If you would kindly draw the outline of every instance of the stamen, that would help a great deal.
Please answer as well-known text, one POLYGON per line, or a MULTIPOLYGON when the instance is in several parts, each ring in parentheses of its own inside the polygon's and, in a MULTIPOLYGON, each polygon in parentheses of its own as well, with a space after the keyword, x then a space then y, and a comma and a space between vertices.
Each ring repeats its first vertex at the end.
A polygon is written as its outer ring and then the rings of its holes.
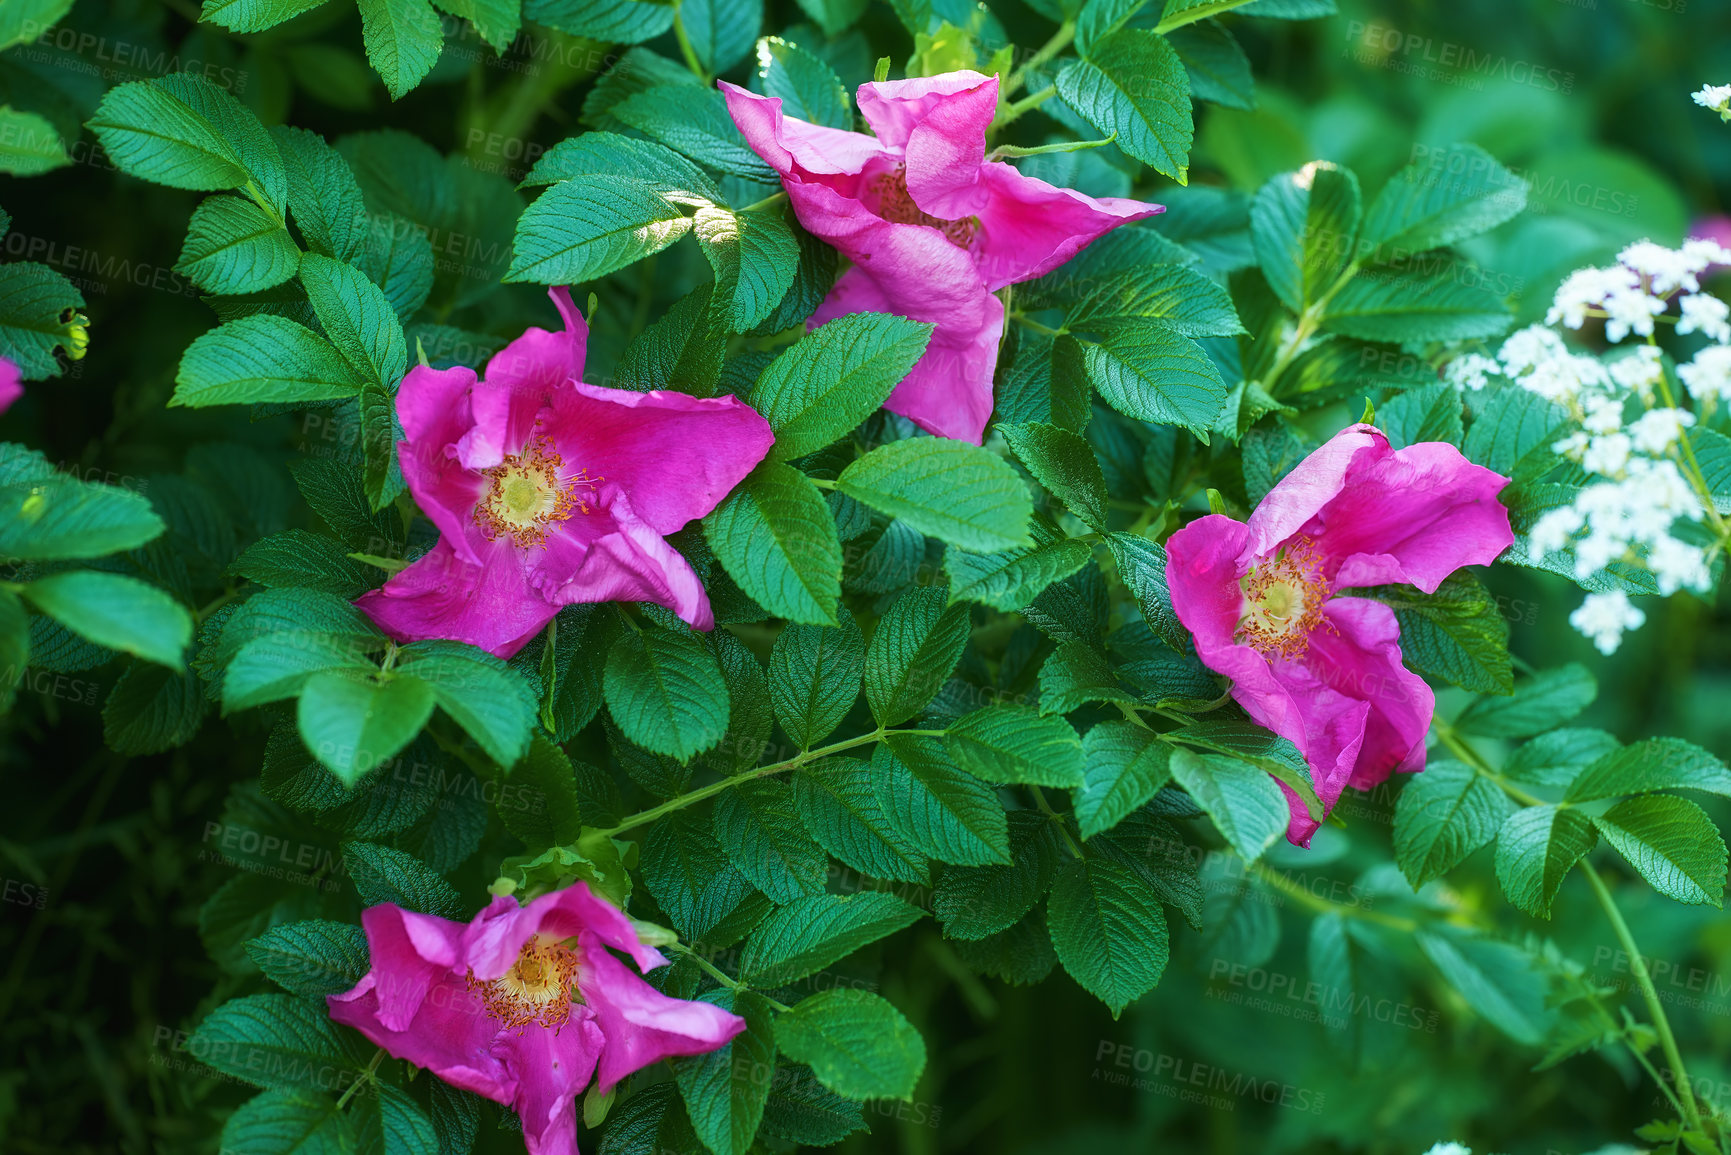
POLYGON ((524 945, 513 968, 498 979, 481 981, 470 972, 467 979, 469 989, 477 991, 487 1011, 507 1028, 522 1031, 532 1024, 557 1029, 569 1020, 574 998, 572 987, 578 973, 581 958, 575 949, 553 942, 543 942, 537 935, 524 945))
POLYGON ((1334 629, 1322 611, 1333 591, 1322 571, 1322 560, 1311 538, 1299 536, 1277 551, 1275 555, 1254 566, 1240 581, 1244 599, 1236 638, 1270 657, 1299 658, 1307 651, 1311 633, 1318 628, 1334 629))
POLYGON ((506 456, 500 464, 481 471, 493 484, 476 505, 474 519, 489 541, 508 535, 519 547, 544 546, 547 525, 568 519, 574 512, 591 513, 597 496, 595 487, 606 478, 590 475, 586 469, 563 478, 559 475, 564 461, 544 436, 530 441, 519 454, 506 456))
POLYGON ((871 180, 870 187, 878 198, 877 213, 881 219, 894 223, 920 224, 938 228, 951 243, 963 249, 969 247, 980 225, 979 219, 946 220, 928 215, 916 205, 907 189, 905 165, 898 165, 894 170, 882 172, 871 180))

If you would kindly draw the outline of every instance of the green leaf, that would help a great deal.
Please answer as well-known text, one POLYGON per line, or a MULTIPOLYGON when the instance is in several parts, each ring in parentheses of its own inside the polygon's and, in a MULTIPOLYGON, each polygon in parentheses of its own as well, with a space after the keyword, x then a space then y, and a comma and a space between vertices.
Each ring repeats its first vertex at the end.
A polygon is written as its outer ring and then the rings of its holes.
POLYGON ((396 670, 410 674, 430 685, 438 705, 501 767, 511 768, 527 750, 536 712, 535 696, 521 675, 493 655, 460 643, 433 640, 416 642, 400 650, 396 670))
POLYGON ((820 845, 841 861, 868 876, 923 884, 928 881, 929 869, 926 857, 902 832, 897 822, 887 813, 875 789, 869 766, 852 759, 837 758, 801 767, 794 779, 796 805, 802 822, 820 845))
POLYGON ((1102 1000, 1116 1019, 1126 1006, 1157 986, 1169 956, 1169 935, 1164 914, 1141 874, 1131 864, 1112 856, 1092 856, 1082 859, 1070 858, 1059 867, 1047 907, 1051 942, 1064 969, 1087 991, 1102 1000))
POLYGON ((314 919, 277 926, 244 944, 245 952, 266 976, 291 993, 318 998, 352 989, 369 970, 369 953, 365 934, 358 925, 314 919))
MULTIPOLYGON (((1564 728, 1540 735, 1521 745, 1506 760, 1500 770, 1503 776, 1517 782, 1566 787, 1592 764, 1621 749, 1620 743, 1606 731, 1584 728, 1564 728)), ((1623 792, 1612 788, 1611 794, 1623 792)), ((1581 800, 1568 796, 1569 801, 1581 800)))
POLYGON ((353 1118, 338 1110, 330 1095, 302 1090, 273 1089, 262 1092, 236 1109, 223 1126, 221 1140, 222 1150, 268 1152, 274 1155, 342 1155, 355 1149, 353 1118))
POLYGON ((926 1063, 926 1049, 920 1034, 891 1003, 870 991, 835 987, 802 1000, 776 1021, 776 1041, 783 1053, 809 1065, 823 1085, 851 1099, 890 1098, 909 1100, 926 1063))
POLYGON ((286 632, 255 638, 240 646, 223 671, 222 700, 224 714, 298 695, 310 677, 326 671, 345 670, 369 677, 377 670, 352 639, 310 632, 298 633, 286 632))
MULTIPOLYGON (((675 194, 674 203, 722 203, 723 196, 710 177, 688 159, 659 143, 609 132, 592 132, 566 139, 541 156, 523 183, 530 186, 551 184, 575 178, 609 176, 647 182, 662 194, 675 194)), ((632 60, 629 52, 621 63, 621 67, 632 60)), ((692 78, 681 70, 681 75, 692 78)))
POLYGON ((4 671, 4 676, 0 676, 0 715, 10 710, 17 690, 28 667, 31 655, 31 639, 30 618, 21 600, 9 590, 0 589, 0 671, 4 671))
POLYGON ((1052 425, 1040 423, 1009 425, 1000 423, 997 427, 1016 456, 1041 484, 1092 529, 1103 529, 1106 522, 1108 497, 1104 475, 1091 447, 1080 435, 1052 425))
POLYGON ((184 653, 192 638, 192 615, 167 593, 138 579, 99 571, 68 571, 34 581, 23 587, 23 596, 40 611, 51 616, 77 634, 101 646, 130 653, 163 666, 180 669, 184 666, 184 653))
POLYGON ((773 171, 748 147, 727 110, 725 98, 717 88, 694 89, 684 84, 671 84, 632 94, 611 108, 610 115, 709 168, 763 184, 778 183, 773 171))
POLYGON ((949 605, 943 590, 933 587, 912 587, 900 595, 881 616, 866 652, 863 669, 865 694, 872 713, 880 726, 891 726, 914 716, 936 696, 961 656, 970 635, 970 617, 967 605, 949 605))
MULTIPOLYGON (((116 752, 135 756, 159 753, 186 744, 197 732, 208 706, 201 682, 195 673, 142 663, 129 664, 115 684, 103 707, 104 741, 116 752)), ((8 667, 0 657, 0 670, 8 667)), ((13 668, 23 669, 22 660, 13 668)))
POLYGON ((1188 159, 1193 137, 1189 82, 1180 58, 1164 38, 1148 30, 1122 29, 1091 45, 1085 60, 1072 61, 1056 77, 1056 87, 1063 100, 1104 135, 1115 135, 1117 145, 1127 154, 1182 184, 1187 183, 1188 159))
POLYGON ((1174 29, 1168 35, 1168 40, 1183 62, 1193 97, 1248 111, 1255 108, 1255 91, 1250 63, 1242 48, 1230 32, 1217 22, 1210 20, 1174 29))
MULTIPOLYGON (((526 18, 569 34, 608 43, 638 44, 665 33, 672 25, 675 17, 670 5, 643 0, 526 0, 523 14, 526 18)), ((631 71, 627 62, 615 68, 631 71)))
POLYGON ((945 735, 945 745, 960 766, 988 783, 1016 783, 1067 788, 1080 787, 1086 777, 1082 744, 1073 727, 1061 717, 1043 716, 1030 707, 1000 703, 972 712, 953 724, 945 735))
POLYGON ((322 1003, 282 994, 260 994, 230 1000, 211 1012, 187 1041, 186 1048, 193 1057, 224 1074, 254 1085, 282 1090, 321 1090, 350 1083, 366 1063, 359 1053, 358 1036, 340 1034, 322 1003))
POLYGON ((951 546, 944 551, 944 568, 951 582, 950 602, 968 601, 976 602, 1007 612, 1015 612, 1030 604, 1047 588, 1084 567, 1092 554, 1086 542, 1066 538, 1056 528, 1036 517, 1033 527, 1034 546, 977 555, 951 546))
POLYGON ((1420 672, 1483 694, 1511 694, 1514 684, 1508 649, 1509 625, 1495 599, 1469 571, 1461 570, 1451 575, 1430 595, 1410 587, 1383 587, 1362 592, 1393 607, 1399 624, 1401 653, 1409 665, 1420 672))
POLYGON ((627 347, 616 368, 614 386, 640 391, 672 389, 700 396, 712 395, 724 362, 726 336, 710 306, 714 285, 702 283, 676 302, 667 313, 644 329, 627 347))
POLYGON ((86 319, 80 311, 85 303, 82 295, 63 274, 45 265, 32 262, 0 263, 0 347, 19 368, 24 380, 37 380, 59 375, 63 371, 54 351, 63 350, 70 361, 83 357, 88 338, 86 319))
POLYGON ((627 738, 645 749, 684 761, 716 745, 726 732, 729 716, 729 693, 713 654, 692 630, 678 632, 650 625, 626 631, 608 652, 603 681, 605 703, 627 738))
POLYGON ((1494 390, 1483 406, 1475 405, 1474 419, 1462 444, 1462 451, 1468 459, 1509 476, 1515 481, 1532 480, 1550 471, 1556 464, 1556 456, 1551 446, 1570 420, 1564 409, 1525 389, 1494 390))
POLYGON ((357 377, 391 395, 407 369, 407 349, 402 327, 387 296, 358 269, 345 263, 310 252, 302 257, 299 275, 314 310, 329 339, 357 377))
POLYGON ((1447 873, 1474 851, 1490 842, 1515 808, 1500 788, 1465 764, 1453 759, 1434 761, 1406 783, 1396 803, 1393 832, 1396 861, 1414 889, 1447 873))
POLYGON ((769 316, 792 286, 797 270, 799 247, 794 235, 778 211, 736 212, 725 207, 712 205, 699 208, 693 219, 693 232, 714 273, 716 309, 725 311, 730 331, 738 333, 748 332, 769 316))
POLYGON ((110 159, 123 171, 147 181, 175 188, 202 191, 254 188, 280 215, 286 210, 288 185, 279 151, 253 113, 226 90, 189 71, 172 73, 158 79, 121 84, 109 90, 89 123, 110 159))
POLYGON ((1545 1004, 1546 979, 1536 971, 1526 954, 1510 944, 1476 936, 1419 930, 1416 935, 1418 945, 1443 976, 1485 1020, 1522 1045, 1534 1046, 1543 1041, 1551 1015, 1545 1004))
POLYGON ((48 119, 33 112, 14 109, 9 105, 0 105, 0 172, 20 176, 38 175, 72 163, 59 134, 48 119))
POLYGON ((1026 486, 1005 461, 988 451, 959 441, 935 437, 913 437, 882 446, 849 464, 837 478, 836 490, 905 523, 915 531, 977 553, 1031 545, 1027 524, 1033 513, 1026 486))
MULTIPOLYGON (((1380 406, 1376 415, 1378 425, 1384 429, 1392 447, 1399 449, 1424 441, 1445 441, 1458 446, 1464 438, 1461 394, 1448 382, 1410 390, 1391 399, 1380 406)), ((1361 361, 1368 355, 1360 352, 1361 361)))
POLYGON ((69 13, 72 7, 72 0, 13 0, 0 11, 0 50, 37 40, 69 13))
POLYGON ((1591 850, 1596 840, 1593 821, 1578 811, 1545 804, 1514 810, 1496 833, 1495 870, 1508 901, 1536 917, 1550 918, 1552 902, 1569 870, 1591 850))
POLYGON ((1277 778, 1303 800, 1313 819, 1321 821, 1323 809, 1312 782, 1310 769, 1303 756, 1291 742, 1251 722, 1205 719, 1165 733, 1164 739, 1232 755, 1250 762, 1277 778))
POLYGON ((193 214, 175 271, 185 275, 205 291, 216 294, 255 293, 282 283, 295 274, 301 253, 281 220, 249 199, 230 195, 217 195, 206 199, 193 214))
POLYGON ((718 797, 713 814, 713 827, 718 842, 728 858, 753 886, 779 904, 787 904, 806 894, 821 894, 828 878, 829 856, 806 832, 797 815, 792 790, 783 783, 762 779, 740 782, 718 797))
POLYGON ((351 597, 374 585, 379 572, 350 558, 348 547, 327 535, 292 528, 253 543, 230 565, 229 572, 268 587, 283 586, 314 589, 351 597))
POLYGON ((1074 796, 1075 814, 1084 840, 1110 829, 1147 803, 1171 779, 1173 749, 1145 727, 1124 720, 1098 723, 1084 737, 1084 781, 1074 796))
POLYGON ((1159 321, 1141 321, 1116 326, 1104 343, 1080 342, 1083 364, 1087 379, 1109 405, 1130 418, 1162 424, 1184 426, 1203 437, 1214 426, 1229 391, 1216 365, 1196 342, 1159 321))
POLYGON ((1444 256, 1412 260, 1399 267, 1380 267, 1360 271, 1329 301, 1322 315, 1322 329, 1369 341, 1401 342, 1466 340, 1496 336, 1507 329, 1513 317, 1501 298, 1486 286, 1490 278, 1470 264, 1444 256))
POLYGON ((360 1145, 363 1150, 398 1155, 440 1155, 438 1135, 431 1121, 407 1093, 387 1083, 374 1085, 374 1093, 355 1103, 353 1109, 355 1130, 360 1134, 360 1145))
POLYGON ((853 116, 848 92, 828 63, 801 47, 778 36, 770 36, 758 42, 757 57, 764 95, 782 100, 783 114, 809 123, 846 130, 853 129, 853 116))
POLYGON ((875 750, 870 764, 873 789, 885 815, 904 838, 926 856, 940 862, 964 865, 983 865, 1010 862, 1005 813, 993 790, 979 779, 961 770, 948 758, 939 739, 921 735, 891 735, 875 750))
POLYGON ((1293 312, 1302 312, 1328 297, 1355 254, 1354 245, 1361 213, 1359 185, 1351 170, 1320 160, 1300 170, 1271 178, 1258 192, 1251 205, 1252 240, 1259 264, 1271 289, 1293 312))
POLYGON ((1178 748, 1170 754, 1169 767, 1172 776, 1208 814, 1219 832, 1245 862, 1254 862, 1286 833, 1290 813, 1284 794, 1270 776, 1246 762, 1222 755, 1199 755, 1178 748))
POLYGON ((1453 723, 1460 732, 1492 738, 1520 738, 1547 731, 1576 716, 1593 701, 1597 693, 1596 681, 1583 665, 1571 663, 1564 666, 1544 671, 1517 685, 1512 696, 1479 698, 1467 706, 1453 723))
POLYGON ((223 324, 194 340, 181 359, 170 405, 201 406, 241 403, 290 403, 354 397, 364 382, 330 343, 294 321, 269 314, 256 314, 223 324))
POLYGON ((1458 143, 1442 148, 1432 148, 1392 177, 1369 207, 1364 223, 1363 242, 1369 264, 1448 245, 1482 234, 1518 215, 1526 207, 1528 186, 1475 144, 1458 143))
POLYGON ((946 938, 975 941, 1003 932, 1025 917, 1049 886, 1053 868, 1054 829, 1046 817, 1030 811, 1016 811, 1008 814, 1012 861, 1008 863, 978 866, 943 866, 937 873, 931 907, 943 925, 946 938))
POLYGON ((806 456, 840 439, 878 409, 926 349, 932 325, 888 314, 867 312, 847 315, 823 324, 780 353, 763 371, 744 399, 763 415, 777 434, 773 455, 783 460, 806 456))
POLYGON ((767 998, 751 990, 721 990, 706 993, 700 999, 737 1015, 745 1021, 745 1029, 721 1047, 703 1054, 673 1058, 673 1072, 692 1126, 701 1142, 715 1155, 745 1155, 752 1147, 771 1088, 775 1085, 775 1061, 780 1025, 767 998))
POLYGON ((649 181, 611 176, 578 176, 553 186, 524 211, 517 224, 512 260, 505 279, 555 285, 585 283, 616 271, 664 249, 690 231, 693 221, 649 181))
POLYGON ((705 532, 718 560, 745 593, 772 614, 798 622, 834 625, 841 588, 842 550, 828 506, 816 486, 801 471, 775 460, 763 462, 704 519, 705 532))
POLYGON ((863 892, 847 895, 813 895, 800 898, 770 913, 749 936, 741 953, 740 979, 762 988, 789 984, 819 971, 867 945, 917 922, 922 912, 900 899, 887 893, 863 892))
POLYGON ((1172 605, 1166 578, 1167 557, 1164 547, 1154 541, 1136 534, 1116 532, 1107 534, 1106 541, 1125 587, 1137 600, 1146 623, 1153 632, 1177 652, 1184 653, 1192 648, 1189 633, 1178 619, 1172 605))
POLYGON ((1136 697, 1120 687, 1117 679, 1106 659, 1094 648, 1083 641, 1064 642, 1042 664, 1040 672, 1040 711, 1044 714, 1067 714, 1089 703, 1137 703, 1136 697))
POLYGON ((857 622, 849 610, 841 609, 836 628, 797 623, 788 626, 776 637, 769 665, 770 695, 777 720, 787 734, 802 750, 809 749, 833 731, 847 715, 858 698, 865 661, 865 642, 857 622))
POLYGON ((404 851, 363 841, 353 841, 342 844, 344 866, 364 904, 373 905, 388 902, 422 913, 455 919, 463 908, 463 903, 455 888, 423 862, 404 851))
POLYGON ((641 845, 643 879, 659 906, 685 941, 700 942, 732 913, 750 890, 744 875, 730 863, 708 825, 687 811, 681 811, 653 824, 641 845))
POLYGON ((353 786, 364 774, 395 756, 421 731, 433 712, 436 697, 431 686, 413 675, 393 676, 382 682, 363 672, 333 670, 314 673, 306 681, 298 697, 297 724, 307 748, 348 786, 353 786))
POLYGON ((1710 816, 1695 803, 1672 795, 1652 794, 1626 799, 1592 820, 1593 827, 1659 892, 1685 904, 1721 906, 1727 871, 1727 848, 1710 816))
MULTIPOLYGON (((1564 796, 1567 802, 1577 803, 1624 795, 1671 789, 1692 789, 1731 798, 1731 773, 1722 760, 1700 747, 1677 738, 1658 738, 1608 752, 1595 760, 1570 782, 1564 796)), ((1527 745, 1536 745, 1542 738, 1527 745)))
POLYGON ((204 0, 200 19, 226 28, 234 32, 246 33, 264 31, 327 2, 327 0, 204 0))
POLYGON ((443 47, 443 33, 439 16, 427 0, 359 0, 365 50, 369 61, 383 80, 394 101, 416 87, 438 61, 443 47))
MULTIPOLYGON (((1166 259, 1152 264, 1133 249, 1115 255, 1112 241, 1107 237, 1107 255, 1095 256, 1093 245, 1075 263, 1036 283, 1050 288, 1069 305, 1064 322, 1069 329, 1099 334, 1125 327, 1135 328, 1145 321, 1158 321, 1185 337, 1231 336, 1245 332, 1229 294, 1217 283, 1196 270, 1166 259)), ((1114 234, 1134 238, 1134 234, 1114 234)))

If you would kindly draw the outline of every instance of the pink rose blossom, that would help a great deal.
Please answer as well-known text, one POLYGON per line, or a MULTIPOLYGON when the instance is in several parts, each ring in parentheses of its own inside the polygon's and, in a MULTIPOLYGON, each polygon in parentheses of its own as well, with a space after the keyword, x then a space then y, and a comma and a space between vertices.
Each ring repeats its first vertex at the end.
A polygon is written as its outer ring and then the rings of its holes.
POLYGON ((627 1075, 663 1058, 712 1052, 745 1028, 744 1020, 709 1003, 671 998, 658 992, 609 951, 624 952, 644 971, 667 963, 658 951, 642 943, 627 917, 579 883, 520 905, 512 897, 498 896, 467 925, 382 904, 362 912, 372 968, 351 991, 327 997, 332 1019, 353 1027, 392 1055, 427 1069, 451 1085, 511 1106, 521 1118, 528 1155, 577 1155, 574 1099, 595 1077, 603 1095, 627 1075))
MULTIPOLYGON (((1359 423, 1337 434, 1279 482, 1244 523, 1218 514, 1199 518, 1168 541, 1168 580, 1175 614, 1194 637, 1203 664, 1233 679, 1231 694, 1255 721, 1292 741, 1304 753, 1324 809, 1331 809, 1347 786, 1365 790, 1385 780, 1392 771, 1422 771, 1435 697, 1422 678, 1403 667, 1396 616, 1382 602, 1336 595, 1349 588, 1404 582, 1431 593, 1458 567, 1493 561, 1513 540, 1507 511, 1496 498, 1509 479, 1465 460, 1453 445, 1427 441, 1394 452, 1379 429, 1359 423)), ((1284 786, 1292 812, 1289 840, 1306 847, 1318 825, 1294 792, 1284 786)))
POLYGON ((1005 313, 995 290, 1045 275, 1113 227, 1163 211, 1159 206, 1122 198, 1094 198, 1023 175, 1007 163, 986 158, 985 137, 997 107, 999 80, 968 70, 939 76, 860 85, 856 102, 875 136, 824 127, 784 116, 781 102, 721 81, 731 115, 751 148, 776 171, 802 225, 853 261, 807 324, 814 326, 846 314, 876 310, 936 324, 927 351, 885 405, 936 435, 980 444, 993 407, 992 382, 1005 313))
POLYGON ((0 357, 0 414, 6 412, 23 394, 20 371, 17 365, 5 358, 0 357))
POLYGON ((699 398, 668 391, 635 392, 582 383, 588 328, 563 287, 549 292, 566 323, 559 333, 532 327, 491 359, 480 379, 471 369, 414 367, 401 383, 396 408, 407 438, 397 449, 410 493, 443 535, 432 551, 356 602, 386 633, 400 640, 441 638, 471 643, 504 658, 513 655, 567 603, 645 601, 665 606, 697 629, 714 628, 706 592, 691 567, 664 537, 710 511, 765 457, 774 439, 766 420, 736 397, 699 398))

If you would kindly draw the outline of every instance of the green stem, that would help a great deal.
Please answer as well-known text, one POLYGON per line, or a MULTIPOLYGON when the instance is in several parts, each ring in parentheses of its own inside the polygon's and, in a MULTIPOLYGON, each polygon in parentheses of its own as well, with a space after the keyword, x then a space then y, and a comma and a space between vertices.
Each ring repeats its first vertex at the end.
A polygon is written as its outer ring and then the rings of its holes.
POLYGON ((1432 728, 1446 747, 1480 776, 1490 781, 1510 797, 1526 806, 1541 806, 1551 804, 1515 785, 1494 771, 1482 757, 1462 740, 1452 727, 1433 716, 1432 728))
POLYGON ((384 1048, 378 1048, 367 1067, 344 1092, 335 1106, 338 1111, 342 1110, 348 1102, 364 1083, 370 1082, 386 1054, 384 1048))
POLYGON ((683 21, 682 4, 677 2, 674 6, 675 17, 674 22, 674 29, 677 41, 688 69, 700 78, 705 86, 709 85, 711 78, 698 58, 683 21))
POLYGON ((1046 145, 1028 146, 1001 145, 994 148, 987 156, 987 161, 1005 158, 1018 158, 1056 153, 1063 153, 1079 151, 1102 147, 1116 141, 1117 133, 1115 132, 1105 138, 1082 141, 1062 141, 1046 145))
POLYGON ((1320 913, 1335 913, 1383 925, 1407 933, 1416 932, 1419 924, 1413 920, 1400 918, 1372 910, 1335 903, 1313 894, 1290 879, 1283 873, 1258 862, 1246 864, 1257 877, 1279 892, 1320 913))
POLYGON ((1689 1078, 1669 1022, 1638 947, 1610 891, 1597 870, 1584 858, 1581 866, 1622 947, 1630 960, 1630 968, 1636 979, 1651 1016, 1681 1101, 1683 1116, 1689 1128, 1696 1131, 1701 1130, 1701 1119, 1689 1078))
POLYGON ((1009 78, 1002 89, 1001 100, 1006 100, 1022 87, 1031 71, 1036 70, 1069 46, 1074 39, 1076 28, 1074 20, 1065 20, 1048 40, 1019 68, 1009 78))
POLYGON ((772 775, 845 751, 882 740, 887 733, 895 733, 926 736, 941 736, 945 730, 904 730, 886 731, 881 728, 870 733, 819 748, 805 751, 789 759, 759 767, 718 781, 680 795, 647 810, 628 816, 615 826, 602 832, 606 837, 613 837, 721 793, 742 782, 772 775))
POLYGON ((1156 34, 1163 35, 1177 28, 1222 14, 1252 1, 1250 0, 1213 0, 1213 2, 1190 8, 1160 22, 1155 29, 1156 34))
POLYGON ((1016 313, 1012 315, 1012 319, 1023 326, 1041 334, 1055 338, 1066 335, 1067 329, 1053 329, 1043 324, 1033 320, 1025 314, 1016 313))
POLYGON ((1003 105, 995 118, 992 126, 993 130, 1000 130, 1027 112, 1039 106, 1056 94, 1055 85, 1049 85, 1044 88, 1020 100, 1003 105))
POLYGON ((1067 823, 1061 815, 1051 807, 1040 787, 1031 785, 1029 788, 1038 808, 1056 825, 1067 847, 1078 860, 1085 856, 1076 842, 1071 836, 1067 823))
POLYGON ((745 207, 738 211, 749 212, 765 208, 783 201, 787 198, 784 190, 770 195, 745 207))

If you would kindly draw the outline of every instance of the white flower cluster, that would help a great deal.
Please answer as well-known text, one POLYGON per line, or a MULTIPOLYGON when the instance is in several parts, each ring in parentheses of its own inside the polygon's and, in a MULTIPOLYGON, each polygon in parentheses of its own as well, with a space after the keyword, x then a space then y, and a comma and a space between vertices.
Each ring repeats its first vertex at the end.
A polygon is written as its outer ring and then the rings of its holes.
POLYGON ((1731 121, 1731 84, 1726 85, 1705 85, 1698 91, 1692 94, 1694 102, 1706 108, 1720 113, 1723 120, 1731 121))
MULTIPOLYGON (((1572 503, 1541 514, 1528 536, 1534 557, 1572 549, 1574 576, 1584 582, 1616 561, 1648 571, 1662 596, 1682 590, 1708 591, 1711 552, 1672 533, 1680 523, 1702 522, 1710 513, 1685 474, 1681 450, 1697 413, 1676 406, 1665 384, 1665 364, 1658 348, 1650 342, 1616 350, 1603 358, 1572 352, 1555 326, 1578 330, 1589 316, 1603 317, 1608 341, 1652 336, 1656 320, 1677 304, 1676 329, 1681 334, 1700 334, 1710 342, 1675 373, 1705 417, 1720 403, 1731 404, 1731 306, 1700 289, 1700 277, 1713 265, 1731 265, 1731 251, 1712 241, 1691 239, 1675 250, 1645 240, 1624 248, 1613 267, 1577 270, 1560 285, 1544 324, 1531 326, 1508 337, 1494 359, 1476 352, 1458 356, 1444 372, 1456 389, 1478 391, 1500 377, 1569 411, 1577 429, 1552 447, 1595 479, 1580 489, 1572 503)), ((1571 624, 1607 655, 1616 650, 1625 632, 1643 625, 1645 616, 1622 591, 1591 594, 1571 616, 1571 624)))

